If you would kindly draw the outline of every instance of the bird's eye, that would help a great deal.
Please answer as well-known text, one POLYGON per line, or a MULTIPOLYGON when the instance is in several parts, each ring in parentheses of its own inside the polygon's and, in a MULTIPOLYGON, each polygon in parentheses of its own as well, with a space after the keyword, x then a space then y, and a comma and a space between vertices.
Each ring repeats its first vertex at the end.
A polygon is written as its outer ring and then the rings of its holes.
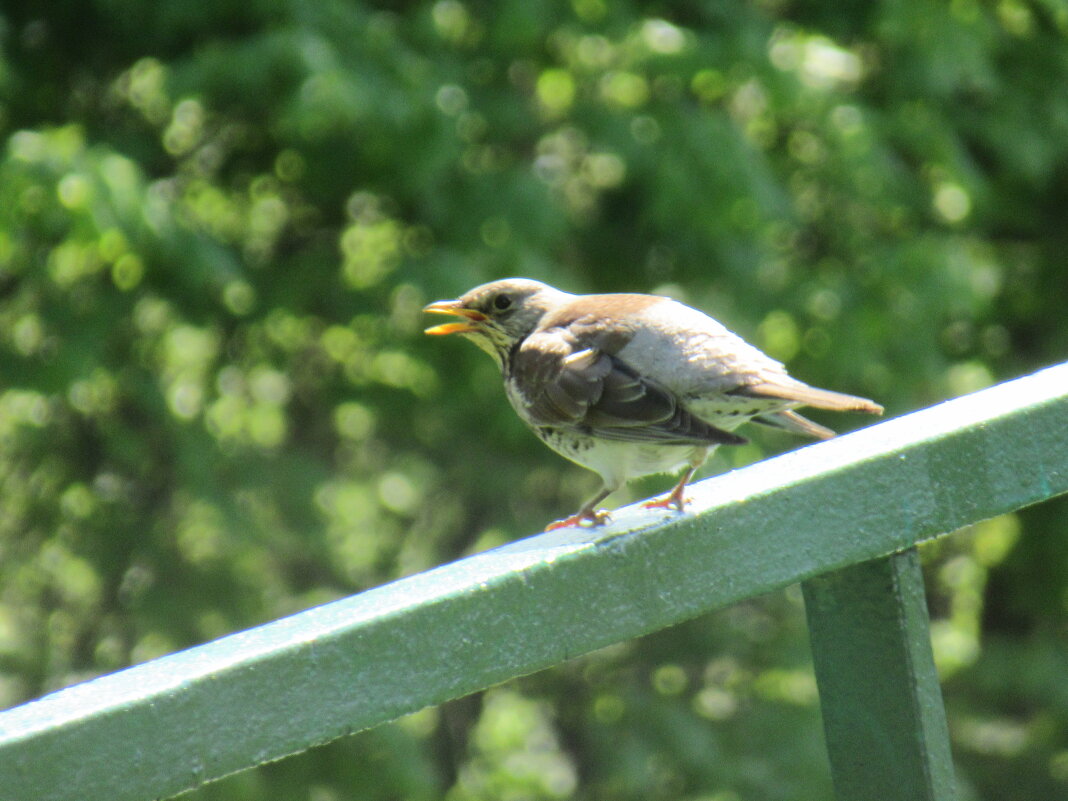
POLYGON ((493 301, 493 305, 496 310, 501 311, 508 309, 512 304, 512 300, 507 294, 498 294, 493 301))

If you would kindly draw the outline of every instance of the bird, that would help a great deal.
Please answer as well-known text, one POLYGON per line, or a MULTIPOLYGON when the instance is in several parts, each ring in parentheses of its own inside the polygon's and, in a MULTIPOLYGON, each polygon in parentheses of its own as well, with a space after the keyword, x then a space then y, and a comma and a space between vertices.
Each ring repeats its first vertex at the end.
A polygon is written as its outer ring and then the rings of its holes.
POLYGON ((644 507, 684 510, 686 485, 716 447, 748 442, 733 431, 748 421, 818 439, 832 438, 836 433, 794 411, 802 405, 827 410, 881 414, 884 408, 872 400, 810 386, 790 376, 785 367, 705 313, 672 299, 652 294, 572 294, 535 280, 511 277, 477 286, 457 298, 429 303, 422 311, 460 319, 425 329, 428 335, 461 335, 489 354, 500 368, 507 398, 518 415, 546 445, 569 460, 600 475, 603 486, 575 514, 547 525, 546 530, 607 523, 611 515, 597 506, 633 478, 682 470, 681 477, 667 496, 645 502, 644 507))

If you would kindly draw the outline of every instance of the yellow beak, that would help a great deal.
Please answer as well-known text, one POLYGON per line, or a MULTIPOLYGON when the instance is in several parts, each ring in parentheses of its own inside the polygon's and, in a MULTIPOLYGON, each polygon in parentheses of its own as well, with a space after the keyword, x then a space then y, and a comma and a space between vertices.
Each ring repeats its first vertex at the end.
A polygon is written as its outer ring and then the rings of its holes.
POLYGON ((469 333, 479 330, 477 323, 487 320, 487 316, 480 312, 462 306, 459 300, 442 300, 430 304, 423 308, 424 312, 456 316, 465 318, 468 322, 458 322, 439 325, 426 329, 425 333, 431 335, 441 335, 457 333, 469 333))

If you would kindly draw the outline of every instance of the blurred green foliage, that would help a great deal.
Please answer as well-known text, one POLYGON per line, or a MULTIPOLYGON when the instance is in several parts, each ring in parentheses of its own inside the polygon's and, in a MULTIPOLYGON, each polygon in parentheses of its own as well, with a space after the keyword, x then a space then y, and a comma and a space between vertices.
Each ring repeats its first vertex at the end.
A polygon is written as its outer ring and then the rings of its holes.
MULTIPOLYGON (((421 305, 504 275, 534 276, 575 291, 661 291, 709 310, 816 384, 871 396, 898 414, 1061 360, 1068 349, 1064 255, 1068 250, 1068 7, 1060 0, 913 0, 861 5, 774 0, 749 3, 439 2, 62 0, 2 4, 0 29, 0 705, 9 706, 59 687, 287 614, 528 533, 575 507, 597 481, 540 447, 509 411, 490 361, 466 344, 421 338, 421 305)), ((825 798, 831 793, 798 593, 763 598, 201 789, 191 799, 669 799, 747 801, 825 798)), ((1068 794, 1068 551, 1066 506, 1055 502, 983 525, 926 549, 935 638, 965 799, 1040 799, 1068 794)), ((771 436, 716 458, 719 471, 799 443, 771 436)), ((665 488, 647 480, 617 501, 665 488)))

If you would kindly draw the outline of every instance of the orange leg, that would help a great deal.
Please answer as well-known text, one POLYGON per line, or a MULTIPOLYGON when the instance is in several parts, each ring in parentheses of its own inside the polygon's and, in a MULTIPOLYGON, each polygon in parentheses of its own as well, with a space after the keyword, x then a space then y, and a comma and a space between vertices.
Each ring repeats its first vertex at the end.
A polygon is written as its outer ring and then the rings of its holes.
POLYGON ((686 471, 670 493, 665 497, 648 501, 642 504, 642 508, 668 508, 673 506, 678 511, 682 512, 687 501, 684 495, 685 487, 700 465, 691 465, 686 471))
POLYGON ((615 488, 606 487, 586 504, 575 514, 561 520, 556 521, 546 526, 545 531, 555 530, 579 525, 588 520, 592 526, 598 526, 607 523, 610 519, 609 513, 604 510, 596 510, 596 506, 608 496, 615 488))

